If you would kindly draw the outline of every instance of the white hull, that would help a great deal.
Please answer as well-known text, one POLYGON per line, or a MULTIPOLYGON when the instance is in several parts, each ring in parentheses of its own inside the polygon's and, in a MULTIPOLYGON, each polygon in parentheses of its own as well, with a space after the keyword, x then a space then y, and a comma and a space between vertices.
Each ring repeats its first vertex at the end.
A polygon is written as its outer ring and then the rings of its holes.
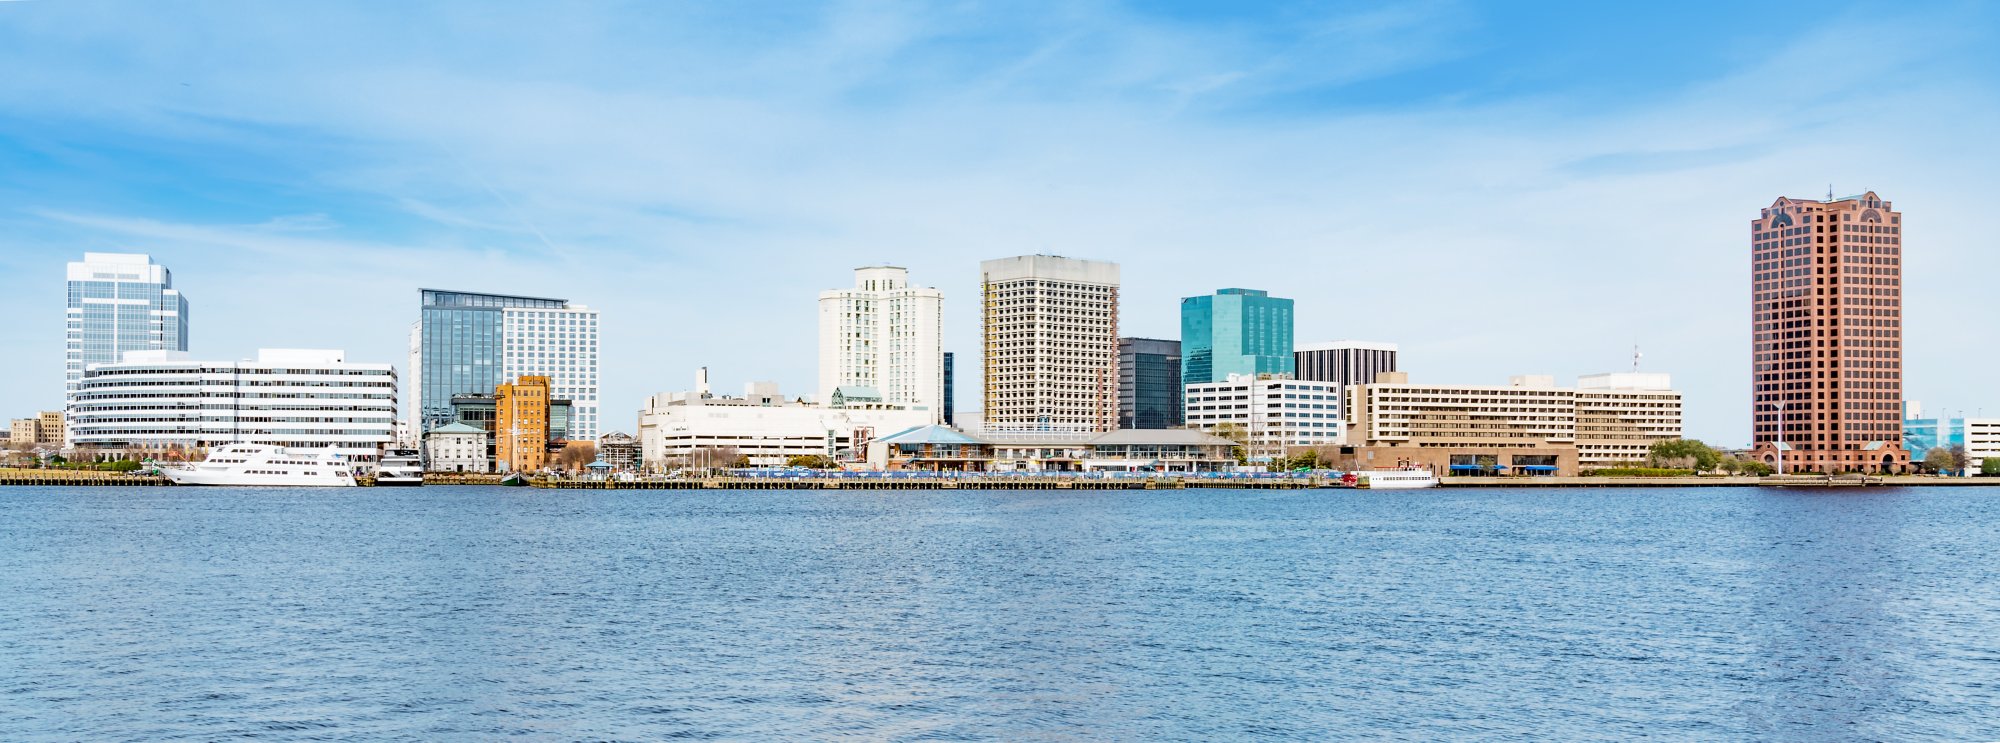
POLYGON ((357 485, 351 463, 331 452, 292 452, 280 447, 251 444, 234 444, 214 449, 205 461, 188 466, 160 468, 160 473, 176 485, 260 487, 353 487, 357 485))
POLYGON ((415 450, 392 449, 385 452, 380 461, 374 482, 376 487, 415 487, 424 485, 420 454, 415 450))
POLYGON ((1428 471, 1398 470, 1368 471, 1356 473, 1356 488, 1383 490, 1399 490, 1436 488, 1440 486, 1440 481, 1428 471))
POLYGON ((357 482, 350 476, 340 477, 323 474, 317 476, 298 474, 279 475, 249 474, 226 472, 204 472, 189 470, 162 469, 161 473, 176 485, 215 486, 296 487, 355 487, 357 482))

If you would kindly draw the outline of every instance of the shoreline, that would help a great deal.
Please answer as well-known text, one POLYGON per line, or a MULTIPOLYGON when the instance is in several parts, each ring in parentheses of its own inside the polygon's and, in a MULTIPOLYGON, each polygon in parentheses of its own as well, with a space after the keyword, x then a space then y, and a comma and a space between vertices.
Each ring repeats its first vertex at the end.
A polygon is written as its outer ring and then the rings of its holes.
MULTIPOLYGON (((1108 477, 1104 478, 1010 475, 985 477, 767 477, 665 478, 627 481, 587 479, 549 478, 529 480, 532 489, 581 490, 1139 490, 1246 489, 1259 490, 1346 489, 1330 478, 1282 477, 1244 478, 1108 477)), ((1961 487, 2000 487, 2000 477, 1941 477, 1904 475, 1859 477, 1789 476, 1764 478, 1736 476, 1623 477, 1579 476, 1510 477, 1440 477, 1440 488, 1500 488, 1523 489, 1574 488, 1749 487, 1782 488, 1961 487)), ((167 487, 173 483, 158 475, 86 471, 0 469, 0 486, 167 487)), ((425 486, 467 486, 500 487, 500 476, 447 473, 425 474, 425 486)), ((373 487, 372 478, 362 478, 362 487, 373 487)))

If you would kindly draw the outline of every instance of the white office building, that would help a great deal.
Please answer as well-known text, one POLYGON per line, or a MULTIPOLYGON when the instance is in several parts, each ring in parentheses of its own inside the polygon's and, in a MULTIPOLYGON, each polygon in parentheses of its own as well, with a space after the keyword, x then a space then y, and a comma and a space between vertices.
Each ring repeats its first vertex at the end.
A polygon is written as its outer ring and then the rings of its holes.
POLYGON ((649 396, 639 414, 639 437, 643 465, 651 471, 666 471, 683 467, 726 467, 732 463, 714 459, 745 455, 752 466, 781 466, 794 456, 820 455, 851 460, 864 458, 867 440, 931 423, 933 411, 880 407, 840 409, 785 400, 774 382, 749 383, 742 397, 717 396, 710 392, 704 369, 694 390, 649 396))
POLYGON ((1226 381, 1186 385, 1186 425, 1214 434, 1228 424, 1245 433, 1249 458, 1260 461, 1284 456, 1288 447, 1340 444, 1344 441, 1346 425, 1341 410, 1343 391, 1339 385, 1327 382, 1294 379, 1281 375, 1232 375, 1226 381))
POLYGON ((906 269, 889 265, 855 269, 855 287, 822 292, 819 297, 819 360, 817 402, 828 403, 840 387, 872 387, 885 404, 932 412, 932 422, 941 422, 945 392, 942 344, 942 294, 938 289, 910 286, 906 269))
POLYGON ((986 431, 1111 431, 1118 425, 1120 272, 1118 264, 1044 255, 1031 255, 984 261, 981 265, 983 360, 983 425, 986 431))
POLYGON ((126 352, 151 350, 186 351, 188 338, 188 302, 172 285, 172 273, 143 254, 85 253, 83 261, 67 263, 66 346, 66 393, 74 394, 90 364, 117 363, 126 352))
POLYGON ((580 441, 595 441, 599 431, 598 340, 599 312, 581 305, 569 305, 561 308, 508 307, 503 309, 503 322, 506 332, 504 381, 511 382, 528 375, 541 375, 550 377, 552 399, 572 400, 570 439, 580 441))
POLYGON ((1981 473, 1984 462, 1989 459, 2000 458, 2000 418, 1963 418, 1962 422, 1964 429, 1965 461, 1965 472, 1969 474, 1981 473))
POLYGON ((357 469, 372 470, 381 449, 394 441, 398 376, 390 364, 349 364, 340 350, 263 349, 254 361, 221 362, 193 360, 179 351, 129 351, 122 362, 87 366, 71 404, 70 415, 77 449, 200 457, 203 450, 226 444, 269 444, 296 450, 332 449, 357 464, 357 469))
POLYGON ((1671 375, 1662 373, 1621 372, 1581 376, 1575 391, 1575 436, 1579 465, 1584 468, 1646 462, 1653 443, 1682 437, 1682 394, 1672 388, 1671 375))

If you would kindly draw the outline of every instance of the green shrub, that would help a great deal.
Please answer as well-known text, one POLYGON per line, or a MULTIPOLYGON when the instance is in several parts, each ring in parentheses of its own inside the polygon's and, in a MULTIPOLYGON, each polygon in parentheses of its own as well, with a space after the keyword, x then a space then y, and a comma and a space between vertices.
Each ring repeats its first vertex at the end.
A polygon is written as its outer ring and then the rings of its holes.
POLYGON ((1584 476, 1613 477, 1680 477, 1691 476, 1695 474, 1694 470, 1686 469, 1643 467, 1612 467, 1608 468, 1582 470, 1580 474, 1584 476))

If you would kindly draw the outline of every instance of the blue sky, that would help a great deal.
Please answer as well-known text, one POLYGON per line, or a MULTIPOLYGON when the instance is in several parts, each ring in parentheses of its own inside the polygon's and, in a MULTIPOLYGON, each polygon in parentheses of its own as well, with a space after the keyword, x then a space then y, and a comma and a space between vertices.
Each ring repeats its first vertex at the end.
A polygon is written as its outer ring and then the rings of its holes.
MULTIPOLYGON (((1178 298, 1236 285, 1296 298, 1300 341, 1357 338, 1399 342, 1415 381, 1499 383, 1512 373, 1574 375, 1627 368, 1633 345, 1688 393, 1690 435, 1733 446, 1748 439, 1748 221, 1774 198, 1876 190, 1906 212, 1907 394, 1931 407, 2000 413, 1990 279, 2000 267, 1985 217, 2000 163, 1996 11, 1981 3, 798 3, 155 3, 0 1, 0 212, 0 418, 59 406, 62 374, 62 264, 86 251, 145 251, 172 268, 193 306, 192 351, 207 358, 243 358, 259 347, 332 347, 402 367, 420 286, 560 296, 604 310, 604 427, 628 430, 643 395, 684 388, 705 364, 723 389, 766 378, 799 395, 813 387, 815 297, 861 264, 896 262, 947 294, 947 347, 976 371, 978 260, 1040 251, 1123 263, 1126 334, 1173 337, 1178 298)), ((960 382, 961 405, 977 408, 975 378, 960 382)))

